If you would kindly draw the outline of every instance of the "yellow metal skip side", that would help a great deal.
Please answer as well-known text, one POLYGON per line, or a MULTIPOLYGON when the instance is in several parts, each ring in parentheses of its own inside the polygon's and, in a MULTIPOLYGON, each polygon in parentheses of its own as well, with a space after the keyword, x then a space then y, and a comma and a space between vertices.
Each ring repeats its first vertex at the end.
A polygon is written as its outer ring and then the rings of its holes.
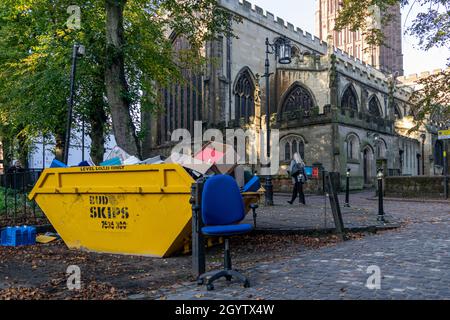
POLYGON ((97 252, 165 257, 183 249, 183 240, 190 237, 191 208, 189 203, 191 186, 194 181, 181 166, 174 164, 162 165, 117 166, 111 167, 86 167, 45 169, 29 196, 36 201, 69 248, 82 249, 97 252))

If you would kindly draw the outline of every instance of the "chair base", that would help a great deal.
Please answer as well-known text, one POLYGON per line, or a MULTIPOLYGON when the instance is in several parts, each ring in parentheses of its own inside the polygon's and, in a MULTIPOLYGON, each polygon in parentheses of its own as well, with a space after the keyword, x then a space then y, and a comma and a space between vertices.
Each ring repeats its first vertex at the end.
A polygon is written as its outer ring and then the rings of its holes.
POLYGON ((214 290, 213 282, 221 278, 225 278, 227 281, 231 281, 232 279, 236 279, 242 283, 243 283, 244 288, 249 288, 250 284, 249 279, 242 274, 235 270, 215 270, 217 271, 212 271, 204 274, 197 278, 197 285, 204 285, 206 279, 207 280, 206 285, 208 291, 214 290))
POLYGON ((229 239, 225 237, 224 265, 224 269, 212 271, 201 275, 197 278, 197 284, 202 286, 207 278, 207 290, 209 291, 214 290, 213 282, 221 278, 225 278, 227 281, 231 281, 233 278, 238 280, 243 283, 244 288, 250 288, 250 283, 247 277, 237 271, 232 269, 231 257, 230 253, 229 244, 229 239))

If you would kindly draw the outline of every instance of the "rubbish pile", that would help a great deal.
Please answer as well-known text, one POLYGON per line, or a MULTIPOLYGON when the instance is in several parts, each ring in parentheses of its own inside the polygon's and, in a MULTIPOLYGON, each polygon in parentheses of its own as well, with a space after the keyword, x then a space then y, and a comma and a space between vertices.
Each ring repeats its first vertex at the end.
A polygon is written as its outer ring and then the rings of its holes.
MULTIPOLYGON (((193 156, 180 153, 174 153, 168 159, 160 155, 142 161, 135 156, 130 155, 118 146, 114 147, 105 159, 98 165, 112 167, 117 166, 140 165, 177 164, 181 165, 189 174, 193 178, 196 180, 204 176, 209 176, 217 174, 228 174, 235 178, 243 192, 257 192, 260 188, 260 183, 258 190, 255 190, 255 181, 252 173, 246 170, 242 165, 238 165, 239 158, 232 146, 212 141, 203 145, 202 149, 193 156), (252 178, 254 186, 249 190, 245 186, 252 178)), ((68 168, 66 164, 54 159, 50 168, 68 168)), ((76 167, 81 167, 96 166, 91 160, 81 162, 76 167)))

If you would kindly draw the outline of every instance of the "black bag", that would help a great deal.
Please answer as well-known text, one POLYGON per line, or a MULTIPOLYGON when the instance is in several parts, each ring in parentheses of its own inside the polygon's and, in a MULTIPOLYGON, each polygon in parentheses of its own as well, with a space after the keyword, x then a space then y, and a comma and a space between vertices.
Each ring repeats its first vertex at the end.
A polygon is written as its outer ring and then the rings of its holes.
POLYGON ((304 167, 301 168, 301 173, 299 177, 299 182, 303 184, 307 182, 308 180, 308 175, 307 177, 306 171, 304 167))
POLYGON ((296 162, 293 167, 292 170, 292 172, 290 173, 292 177, 297 177, 301 172, 302 174, 302 168, 299 163, 296 162))

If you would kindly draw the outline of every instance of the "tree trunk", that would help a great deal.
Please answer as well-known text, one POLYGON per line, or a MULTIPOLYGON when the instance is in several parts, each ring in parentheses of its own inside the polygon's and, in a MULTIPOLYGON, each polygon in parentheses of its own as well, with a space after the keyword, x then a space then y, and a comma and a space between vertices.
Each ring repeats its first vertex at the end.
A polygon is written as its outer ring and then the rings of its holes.
POLYGON ((92 100, 89 117, 90 129, 89 135, 91 139, 90 156, 93 162, 97 165, 103 161, 105 150, 105 126, 107 121, 107 117, 105 112, 103 99, 102 95, 96 95, 92 97, 92 100))
POLYGON ((105 80, 108 101, 111 113, 114 136, 118 145, 129 154, 141 157, 140 147, 135 128, 130 113, 130 103, 127 98, 129 91, 125 75, 124 56, 123 48, 125 43, 123 36, 124 31, 123 20, 123 11, 127 0, 105 0, 106 18, 106 53, 107 57, 106 61, 105 80))
POLYGON ((21 134, 18 135, 18 157, 23 169, 24 167, 26 170, 29 166, 28 158, 29 150, 29 145, 28 143, 25 135, 21 133, 21 134))
POLYGON ((12 144, 10 137, 4 136, 2 138, 2 142, 3 164, 4 172, 6 172, 9 168, 11 166, 12 162, 13 159, 11 150, 12 144))

